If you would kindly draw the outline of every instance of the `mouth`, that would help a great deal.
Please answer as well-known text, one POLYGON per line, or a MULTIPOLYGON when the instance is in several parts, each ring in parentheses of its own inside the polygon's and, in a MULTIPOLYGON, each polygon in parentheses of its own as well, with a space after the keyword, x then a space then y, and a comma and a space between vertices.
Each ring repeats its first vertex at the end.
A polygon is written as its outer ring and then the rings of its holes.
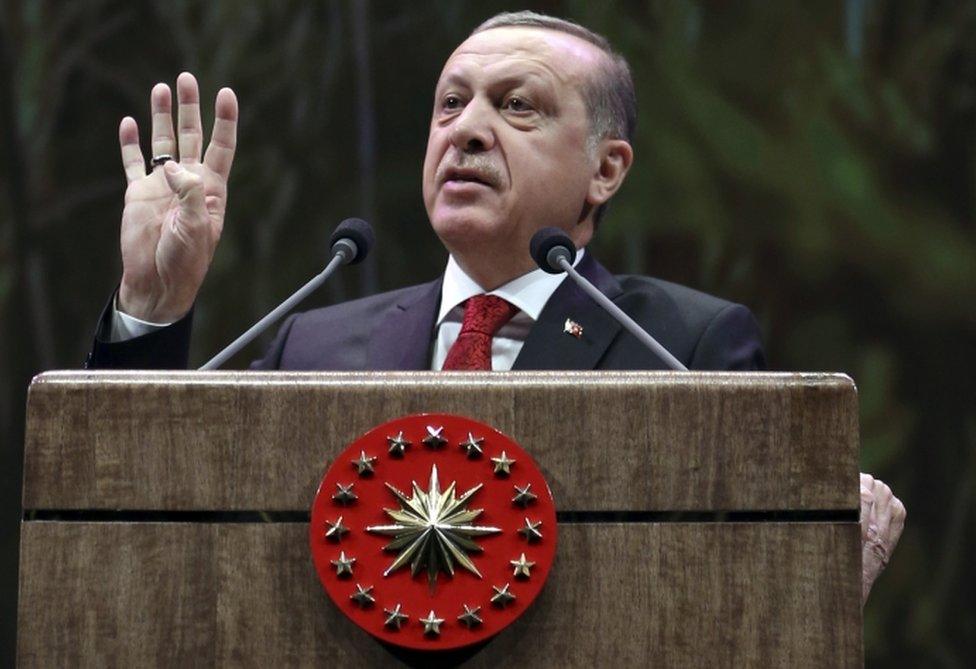
POLYGON ((445 171, 442 181, 443 184, 478 184, 492 188, 496 186, 490 176, 483 172, 475 169, 467 168, 450 168, 445 171))

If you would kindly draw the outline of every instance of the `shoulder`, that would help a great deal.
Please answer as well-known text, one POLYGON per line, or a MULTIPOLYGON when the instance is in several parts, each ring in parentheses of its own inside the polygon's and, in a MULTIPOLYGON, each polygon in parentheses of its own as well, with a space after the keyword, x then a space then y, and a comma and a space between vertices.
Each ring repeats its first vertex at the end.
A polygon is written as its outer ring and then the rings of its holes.
POLYGON ((731 301, 679 284, 652 277, 633 275, 615 275, 623 292, 618 300, 637 306, 652 307, 665 312, 671 317, 678 319, 686 326, 696 330, 704 326, 718 314, 731 307, 741 306, 731 301))
POLYGON ((371 337, 392 311, 429 293, 433 283, 416 285, 294 314, 285 321, 263 358, 252 363, 252 369, 357 370, 367 369, 368 349, 371 337))
POLYGON ((690 369, 709 370, 728 370, 759 369, 765 366, 759 327, 751 311, 743 305, 682 285, 651 277, 631 275, 615 276, 622 292, 613 300, 644 327, 690 369))

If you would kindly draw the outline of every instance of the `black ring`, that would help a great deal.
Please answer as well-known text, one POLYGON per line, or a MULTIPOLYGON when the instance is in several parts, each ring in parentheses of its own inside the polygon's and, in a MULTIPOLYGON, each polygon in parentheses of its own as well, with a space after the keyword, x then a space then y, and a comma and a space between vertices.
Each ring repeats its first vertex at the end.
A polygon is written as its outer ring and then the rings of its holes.
POLYGON ((173 160, 173 157, 169 154, 163 154, 156 156, 152 156, 151 163, 153 167, 159 166, 164 164, 165 162, 173 160))

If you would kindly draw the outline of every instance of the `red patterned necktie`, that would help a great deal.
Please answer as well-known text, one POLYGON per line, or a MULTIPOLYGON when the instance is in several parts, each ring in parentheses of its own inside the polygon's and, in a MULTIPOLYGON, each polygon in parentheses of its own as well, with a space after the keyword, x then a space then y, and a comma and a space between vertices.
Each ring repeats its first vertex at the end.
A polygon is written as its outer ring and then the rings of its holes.
POLYGON ((451 347, 443 365, 442 370, 492 370, 491 344, 492 338, 504 324, 508 321, 520 310, 499 296, 481 294, 471 297, 464 304, 464 314, 462 327, 457 339, 451 347))

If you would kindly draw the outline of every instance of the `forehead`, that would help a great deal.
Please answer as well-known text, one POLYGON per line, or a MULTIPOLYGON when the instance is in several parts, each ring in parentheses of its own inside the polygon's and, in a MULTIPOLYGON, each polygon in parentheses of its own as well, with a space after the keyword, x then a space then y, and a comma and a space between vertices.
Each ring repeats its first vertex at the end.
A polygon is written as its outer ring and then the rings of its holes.
POLYGON ((473 35, 459 45, 446 62, 438 84, 456 78, 466 79, 480 73, 490 76, 512 76, 529 75, 549 80, 553 84, 579 87, 604 55, 598 47, 574 35, 544 28, 514 26, 490 29, 473 35))

